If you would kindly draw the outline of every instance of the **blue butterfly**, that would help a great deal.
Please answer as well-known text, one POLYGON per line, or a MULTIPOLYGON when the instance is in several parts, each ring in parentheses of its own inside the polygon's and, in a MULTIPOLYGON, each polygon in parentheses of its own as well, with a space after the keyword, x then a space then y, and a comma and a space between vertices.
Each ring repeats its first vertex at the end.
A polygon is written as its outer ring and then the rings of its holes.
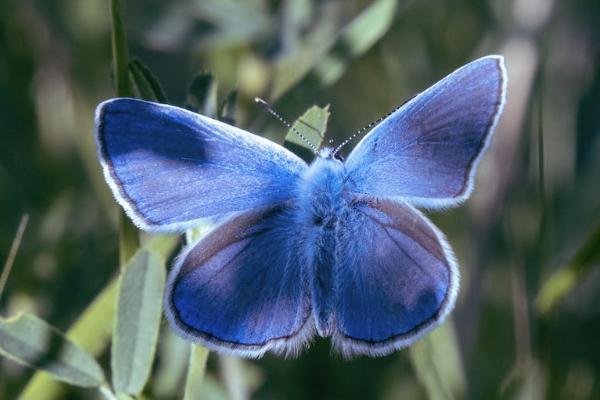
POLYGON ((294 356, 316 336, 331 337, 333 347, 347 357, 358 355, 381 356, 409 345, 442 322, 455 305, 459 282, 458 266, 443 234, 416 207, 435 209, 454 207, 470 197, 476 168, 489 143, 505 102, 506 74, 502 56, 488 56, 469 63, 404 104, 369 132, 342 163, 331 150, 323 150, 310 165, 281 146, 233 126, 176 107, 127 98, 111 99, 99 105, 96 116, 96 139, 104 175, 117 201, 140 229, 151 232, 182 232, 209 220, 220 223, 198 242, 184 249, 169 274, 163 307, 172 328, 185 338, 221 352, 248 357, 261 357, 266 351, 294 356))

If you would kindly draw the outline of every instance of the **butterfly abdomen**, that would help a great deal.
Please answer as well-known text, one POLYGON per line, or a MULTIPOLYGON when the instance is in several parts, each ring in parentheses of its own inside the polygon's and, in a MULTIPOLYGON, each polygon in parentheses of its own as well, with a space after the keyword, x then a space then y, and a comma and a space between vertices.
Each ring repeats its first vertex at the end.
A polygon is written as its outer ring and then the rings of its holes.
POLYGON ((297 219, 301 232, 299 236, 304 252, 306 272, 311 290, 313 313, 317 331, 322 336, 329 336, 332 332, 333 305, 335 301, 335 286, 337 237, 340 218, 346 211, 347 205, 342 195, 344 170, 343 163, 330 158, 317 158, 305 173, 298 187, 298 198, 297 219))

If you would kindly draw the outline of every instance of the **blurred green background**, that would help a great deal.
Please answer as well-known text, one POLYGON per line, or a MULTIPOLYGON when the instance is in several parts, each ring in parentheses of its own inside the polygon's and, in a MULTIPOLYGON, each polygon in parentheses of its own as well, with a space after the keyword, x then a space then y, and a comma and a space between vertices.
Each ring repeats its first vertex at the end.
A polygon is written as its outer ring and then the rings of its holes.
MULTIPOLYGON (((236 125, 281 143, 287 130, 252 102, 256 95, 272 101, 277 111, 292 121, 312 105, 331 106, 327 137, 338 142, 458 67, 484 54, 504 54, 509 78, 507 105, 493 142, 480 167, 473 196, 461 209, 429 214, 454 247, 462 273, 461 292, 450 321, 434 334, 435 348, 425 355, 453 397, 475 399, 600 399, 600 383, 600 159, 600 2, 596 0, 427 0, 399 1, 139 0, 127 0, 122 11, 131 54, 149 65, 162 84, 171 104, 186 106, 188 85, 196 73, 209 70, 219 82, 219 97, 238 89, 236 125)), ((22 214, 31 216, 0 304, 3 318, 27 310, 65 332, 118 271, 117 208, 101 176, 93 142, 93 113, 98 102, 114 96, 110 36, 110 14, 106 0, 3 0, 0 15, 0 264, 6 258, 22 214)), ((383 358, 345 361, 330 352, 328 340, 319 339, 296 360, 271 357, 243 362, 210 354, 204 396, 210 399, 418 399, 436 396, 427 385, 429 369, 416 352, 405 350, 383 358)), ((188 358, 188 346, 173 336, 163 322, 152 376, 144 392, 145 398, 179 399, 188 358)), ((2 357, 0 361, 0 399, 16 399, 34 372, 2 357)), ((62 386, 55 398, 81 399, 100 398, 97 391, 62 386)), ((109 349, 98 356, 108 370, 109 349)))

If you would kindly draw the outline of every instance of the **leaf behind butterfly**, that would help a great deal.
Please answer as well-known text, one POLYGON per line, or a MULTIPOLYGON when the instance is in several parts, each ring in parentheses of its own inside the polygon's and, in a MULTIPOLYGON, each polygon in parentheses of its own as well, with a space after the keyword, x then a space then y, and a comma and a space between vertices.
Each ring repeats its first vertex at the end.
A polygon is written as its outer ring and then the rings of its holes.
MULTIPOLYGON (((328 120, 330 114, 328 106, 322 108, 317 106, 314 106, 309 109, 293 123, 293 127, 297 130, 309 141, 317 148, 319 148, 324 139, 328 120)), ((302 139, 290 128, 285 138, 283 146, 302 158, 306 161, 311 161, 314 157, 313 151, 307 143, 302 139)))

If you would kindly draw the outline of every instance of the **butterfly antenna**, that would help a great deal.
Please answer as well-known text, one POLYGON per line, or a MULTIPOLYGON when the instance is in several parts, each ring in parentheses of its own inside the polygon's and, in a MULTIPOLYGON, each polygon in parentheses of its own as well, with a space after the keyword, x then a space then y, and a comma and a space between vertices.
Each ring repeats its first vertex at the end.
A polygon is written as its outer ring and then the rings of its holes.
POLYGON ((312 143, 300 132, 284 119, 273 109, 269 103, 264 100, 260 98, 256 97, 255 102, 261 105, 265 110, 271 114, 287 127, 299 136, 313 151, 316 155, 318 152, 317 147, 312 143))
POLYGON ((391 115, 399 109, 404 103, 397 107, 387 114, 370 123, 366 126, 360 129, 356 132, 346 139, 336 147, 332 153, 332 157, 336 155, 343 147, 355 138, 382 121, 391 115))

